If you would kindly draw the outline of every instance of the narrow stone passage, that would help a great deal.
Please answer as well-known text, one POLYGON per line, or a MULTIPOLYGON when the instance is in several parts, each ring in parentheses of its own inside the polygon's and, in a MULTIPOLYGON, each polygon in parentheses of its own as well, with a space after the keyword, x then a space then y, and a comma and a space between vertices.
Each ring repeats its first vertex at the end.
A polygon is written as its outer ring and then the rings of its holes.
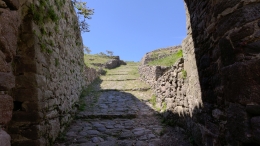
POLYGON ((80 111, 70 126, 55 144, 57 146, 176 146, 181 146, 179 145, 187 146, 191 145, 187 137, 185 137, 181 128, 173 128, 162 124, 160 117, 149 102, 152 96, 152 92, 148 85, 138 80, 139 76, 137 72, 137 64, 132 63, 128 65, 119 67, 118 69, 109 70, 106 76, 101 76, 99 81, 93 85, 93 91, 85 97, 86 106, 84 110, 80 111))

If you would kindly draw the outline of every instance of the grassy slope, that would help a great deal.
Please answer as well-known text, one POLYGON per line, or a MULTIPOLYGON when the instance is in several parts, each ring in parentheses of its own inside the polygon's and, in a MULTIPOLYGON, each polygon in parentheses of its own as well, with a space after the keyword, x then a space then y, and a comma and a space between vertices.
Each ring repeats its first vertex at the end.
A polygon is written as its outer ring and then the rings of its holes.
POLYGON ((98 67, 93 65, 92 63, 98 63, 105 64, 108 60, 112 59, 108 56, 95 55, 85 54, 84 57, 84 62, 86 65, 86 66, 97 69, 98 68, 100 67, 98 67))
POLYGON ((172 55, 168 56, 167 57, 152 61, 147 64, 151 65, 155 65, 166 66, 170 66, 174 64, 177 60, 183 56, 182 51, 183 50, 179 50, 178 52, 172 55))

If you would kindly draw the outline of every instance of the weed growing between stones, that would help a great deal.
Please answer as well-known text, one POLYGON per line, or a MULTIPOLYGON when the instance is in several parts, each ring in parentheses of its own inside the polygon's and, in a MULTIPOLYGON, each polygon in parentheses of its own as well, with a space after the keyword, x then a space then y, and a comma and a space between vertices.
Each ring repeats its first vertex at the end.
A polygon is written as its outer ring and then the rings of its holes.
POLYGON ((160 132, 159 135, 161 136, 165 134, 166 132, 166 130, 164 126, 163 128, 160 132))
POLYGON ((177 121, 173 119, 169 119, 163 118, 162 121, 163 124, 174 127, 175 126, 176 126, 177 121))
POLYGON ((149 101, 152 105, 154 108, 156 105, 156 96, 154 94, 151 99, 149 101))
POLYGON ((166 102, 163 102, 162 105, 162 112, 165 112, 167 107, 167 106, 166 102))
POLYGON ((185 79, 187 78, 187 74, 186 70, 182 70, 182 78, 185 79))
POLYGON ((64 131, 60 133, 56 140, 57 141, 65 141, 67 139, 65 137, 67 136, 65 134, 67 133, 65 132, 67 130, 64 131))
POLYGON ((57 67, 59 64, 59 59, 57 58, 55 58, 55 66, 57 67))
POLYGON ((83 89, 80 96, 79 100, 78 109, 79 111, 83 111, 88 107, 89 108, 93 107, 98 100, 98 98, 100 94, 100 92, 96 91, 95 90, 95 85, 99 84, 100 80, 101 81, 98 77, 93 83, 86 88, 83 88, 83 89), (88 101, 89 105, 87 106, 86 101, 88 101))

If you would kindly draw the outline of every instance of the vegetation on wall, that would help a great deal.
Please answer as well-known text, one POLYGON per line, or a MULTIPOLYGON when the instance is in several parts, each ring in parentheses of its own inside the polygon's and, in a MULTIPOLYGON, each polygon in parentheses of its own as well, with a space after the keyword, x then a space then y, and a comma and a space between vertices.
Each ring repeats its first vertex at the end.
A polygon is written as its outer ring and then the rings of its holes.
POLYGON ((147 64, 152 65, 167 66, 175 65, 174 64, 175 62, 183 56, 182 50, 180 50, 174 54, 171 55, 164 58, 158 59, 150 62, 147 64))
POLYGON ((76 12, 78 15, 78 23, 79 27, 82 32, 89 32, 89 26, 87 22, 86 21, 87 19, 91 19, 91 15, 95 14, 94 13, 94 9, 91 9, 87 7, 87 3, 86 2, 82 2, 77 0, 72 0, 72 2, 75 8, 76 8, 76 12))

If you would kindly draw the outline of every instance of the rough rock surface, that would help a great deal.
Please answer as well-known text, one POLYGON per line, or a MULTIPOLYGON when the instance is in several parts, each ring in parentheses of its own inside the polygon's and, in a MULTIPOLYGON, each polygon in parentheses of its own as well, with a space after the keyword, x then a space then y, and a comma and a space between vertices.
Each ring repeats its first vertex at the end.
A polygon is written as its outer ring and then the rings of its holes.
POLYGON ((186 79, 181 82, 175 80, 175 87, 166 88, 174 83, 169 81, 175 78, 176 74, 171 75, 163 74, 157 80, 149 81, 155 83, 160 82, 161 88, 156 88, 158 99, 165 98, 164 101, 167 109, 170 113, 163 113, 167 118, 173 120, 188 131, 191 135, 191 137, 197 145, 260 145, 259 140, 259 125, 258 120, 259 115, 260 95, 259 88, 260 68, 258 67, 260 62, 259 49, 260 16, 258 11, 260 7, 259 1, 246 1, 241 0, 221 1, 203 1, 185 0, 187 7, 187 22, 188 36, 183 41, 182 46, 184 62, 183 68, 187 73, 186 79), (182 84, 182 88, 177 87, 182 84), (173 109, 168 109, 172 107, 176 107, 173 109))
POLYGON ((111 59, 107 62, 104 64, 104 67, 108 69, 113 69, 120 66, 121 65, 126 65, 126 63, 122 60, 120 60, 119 56, 113 56, 112 58, 114 59, 111 59))

